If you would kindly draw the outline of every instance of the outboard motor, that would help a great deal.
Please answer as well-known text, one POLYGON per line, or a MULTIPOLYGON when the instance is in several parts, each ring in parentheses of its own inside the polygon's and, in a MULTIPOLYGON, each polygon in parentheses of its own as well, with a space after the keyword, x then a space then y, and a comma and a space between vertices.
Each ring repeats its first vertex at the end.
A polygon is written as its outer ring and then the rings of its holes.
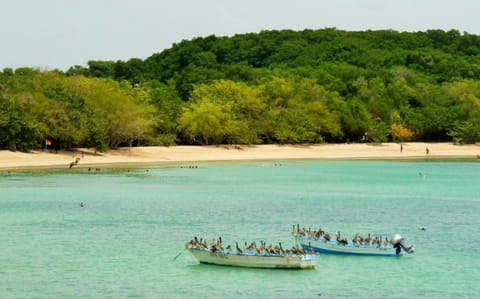
POLYGON ((415 250, 413 246, 405 244, 404 241, 403 237, 397 234, 396 234, 392 237, 391 242, 395 249, 396 247, 396 254, 400 254, 401 250, 402 249, 409 254, 414 253, 415 250))

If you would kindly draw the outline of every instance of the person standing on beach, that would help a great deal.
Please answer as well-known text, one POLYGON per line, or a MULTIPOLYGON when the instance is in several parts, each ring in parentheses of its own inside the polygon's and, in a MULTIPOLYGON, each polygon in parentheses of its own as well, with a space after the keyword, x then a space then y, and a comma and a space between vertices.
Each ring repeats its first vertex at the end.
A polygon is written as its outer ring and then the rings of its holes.
POLYGON ((429 150, 427 146, 426 148, 426 155, 430 154, 429 153, 429 150))
POLYGON ((403 150, 403 145, 401 142, 400 147, 400 151, 402 154, 403 150))

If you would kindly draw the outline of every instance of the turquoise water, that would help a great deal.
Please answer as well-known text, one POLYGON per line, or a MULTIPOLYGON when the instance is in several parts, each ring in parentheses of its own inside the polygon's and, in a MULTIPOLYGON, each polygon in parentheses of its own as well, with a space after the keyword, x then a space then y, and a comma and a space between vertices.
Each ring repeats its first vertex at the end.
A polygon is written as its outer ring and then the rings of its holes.
POLYGON ((480 212, 480 162, 412 161, 408 162, 380 161, 285 161, 280 162, 207 163, 194 165, 173 165, 131 169, 105 169, 89 172, 85 169, 0 173, 0 298, 234 298, 238 297, 273 298, 415 298, 472 298, 480 296, 479 244, 480 212), (186 251, 175 260, 175 256, 182 251, 184 243, 194 236, 210 239, 219 236, 227 243, 264 240, 268 243, 282 242, 285 248, 294 244, 290 234, 291 226, 298 223, 304 227, 322 228, 332 234, 339 230, 346 236, 371 232, 399 233, 416 248, 416 254, 393 258, 321 255, 317 269, 308 271, 244 269, 197 264, 186 251), (428 231, 418 231, 417 226, 428 226, 428 231))

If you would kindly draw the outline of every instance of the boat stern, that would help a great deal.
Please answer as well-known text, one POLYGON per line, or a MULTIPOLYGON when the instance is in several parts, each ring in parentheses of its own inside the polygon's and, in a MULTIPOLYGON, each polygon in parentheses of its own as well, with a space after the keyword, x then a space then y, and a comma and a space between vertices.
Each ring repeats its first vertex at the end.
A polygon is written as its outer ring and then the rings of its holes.
POLYGON ((300 268, 305 269, 314 269, 318 263, 319 255, 317 254, 303 254, 302 257, 300 264, 300 268))

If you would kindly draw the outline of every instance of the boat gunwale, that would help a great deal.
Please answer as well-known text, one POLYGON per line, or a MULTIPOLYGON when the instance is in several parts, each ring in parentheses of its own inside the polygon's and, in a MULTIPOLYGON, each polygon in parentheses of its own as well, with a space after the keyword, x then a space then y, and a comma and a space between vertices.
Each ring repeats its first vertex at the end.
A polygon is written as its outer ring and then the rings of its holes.
POLYGON ((207 249, 203 249, 190 247, 186 249, 192 251, 197 251, 207 253, 219 253, 227 255, 236 256, 246 256, 264 258, 282 258, 286 257, 291 258, 299 258, 302 260, 316 260, 317 258, 316 259, 317 254, 313 253, 301 254, 287 254, 283 255, 271 254, 265 254, 241 253, 227 252, 219 250, 220 251, 212 251, 207 249), (310 258, 311 256, 315 256, 315 259, 310 258))
POLYGON ((240 267, 247 268, 278 269, 314 269, 318 262, 318 254, 287 255, 269 255, 247 254, 227 253, 220 251, 213 252, 209 250, 196 248, 186 248, 198 262, 204 264, 210 264, 222 266, 240 267), (272 261, 275 260, 279 262, 279 264, 255 264, 255 260, 268 260, 272 261), (222 256, 215 253, 220 253, 226 256, 230 256, 236 259, 240 259, 240 262, 226 258, 231 262, 222 262, 222 256), (207 257, 214 260, 205 259, 207 257), (195 255, 199 253, 199 256, 195 255))

